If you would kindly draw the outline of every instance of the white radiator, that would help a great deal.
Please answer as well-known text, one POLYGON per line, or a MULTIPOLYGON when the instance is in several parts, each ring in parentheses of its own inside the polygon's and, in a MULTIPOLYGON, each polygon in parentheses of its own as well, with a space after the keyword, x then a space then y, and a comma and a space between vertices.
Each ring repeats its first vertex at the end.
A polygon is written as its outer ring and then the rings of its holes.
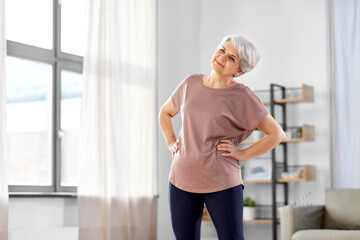
POLYGON ((10 230, 9 232, 9 236, 8 240, 78 240, 78 228, 76 227, 65 227, 61 228, 57 228, 41 229, 10 230))

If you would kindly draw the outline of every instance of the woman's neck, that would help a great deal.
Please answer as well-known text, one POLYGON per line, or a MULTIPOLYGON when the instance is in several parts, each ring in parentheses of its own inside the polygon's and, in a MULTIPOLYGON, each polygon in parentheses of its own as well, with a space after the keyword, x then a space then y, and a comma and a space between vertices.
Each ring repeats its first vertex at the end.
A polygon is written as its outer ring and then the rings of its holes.
POLYGON ((221 76, 214 72, 212 72, 208 75, 205 75, 203 79, 203 81, 204 85, 205 85, 212 88, 226 88, 231 86, 237 83, 233 78, 234 77, 227 77, 221 76))

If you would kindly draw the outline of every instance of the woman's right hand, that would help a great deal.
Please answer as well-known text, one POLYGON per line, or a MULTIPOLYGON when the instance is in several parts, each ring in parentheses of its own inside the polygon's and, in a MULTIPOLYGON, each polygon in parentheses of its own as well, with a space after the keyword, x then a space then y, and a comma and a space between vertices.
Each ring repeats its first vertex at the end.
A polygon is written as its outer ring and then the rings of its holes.
POLYGON ((175 153, 177 153, 179 149, 179 144, 177 140, 176 141, 169 144, 168 143, 168 148, 171 153, 172 153, 172 157, 174 157, 175 153))

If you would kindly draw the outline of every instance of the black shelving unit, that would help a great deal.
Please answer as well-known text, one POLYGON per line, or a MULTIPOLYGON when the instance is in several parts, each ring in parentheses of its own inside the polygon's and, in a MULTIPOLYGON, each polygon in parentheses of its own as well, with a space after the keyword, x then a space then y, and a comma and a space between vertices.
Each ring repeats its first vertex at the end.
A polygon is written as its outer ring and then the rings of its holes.
MULTIPOLYGON (((284 184, 284 204, 287 205, 288 203, 288 182, 283 182, 281 183, 277 181, 277 169, 278 163, 276 160, 276 153, 278 146, 271 151, 272 171, 271 188, 272 186, 272 230, 273 240, 277 240, 277 227, 278 223, 277 208, 278 204, 277 197, 277 184, 284 184)), ((280 88, 282 100, 286 98, 286 87, 276 84, 270 84, 270 114, 276 119, 275 107, 278 106, 281 108, 282 126, 284 131, 288 130, 287 129, 286 107, 286 103, 279 103, 275 101, 275 91, 280 88)), ((283 154, 283 158, 282 167, 286 172, 288 168, 287 153, 287 142, 283 142, 279 145, 282 145, 283 154)))

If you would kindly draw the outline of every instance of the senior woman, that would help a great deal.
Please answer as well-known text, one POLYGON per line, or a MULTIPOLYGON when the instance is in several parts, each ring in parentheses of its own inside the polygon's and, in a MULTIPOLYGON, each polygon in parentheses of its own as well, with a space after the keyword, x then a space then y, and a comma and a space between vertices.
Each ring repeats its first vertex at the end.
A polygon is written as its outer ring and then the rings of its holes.
POLYGON ((220 240, 233 240, 243 239, 243 222, 242 218, 243 206, 243 184, 239 162, 248 160, 265 153, 277 146, 285 137, 283 130, 269 113, 261 102, 249 88, 235 81, 234 78, 252 70, 258 62, 259 54, 254 45, 241 36, 227 36, 221 42, 211 60, 212 71, 208 75, 198 74, 192 75, 183 80, 162 107, 159 114, 159 122, 168 148, 172 155, 172 164, 169 179, 169 193, 172 227, 177 240, 200 240, 200 231, 203 209, 205 203, 213 222, 220 240), (266 135, 263 139, 243 150, 238 149, 237 145, 247 138, 256 127, 266 135), (177 140, 173 127, 172 118, 180 111, 182 119, 182 126, 177 140))

